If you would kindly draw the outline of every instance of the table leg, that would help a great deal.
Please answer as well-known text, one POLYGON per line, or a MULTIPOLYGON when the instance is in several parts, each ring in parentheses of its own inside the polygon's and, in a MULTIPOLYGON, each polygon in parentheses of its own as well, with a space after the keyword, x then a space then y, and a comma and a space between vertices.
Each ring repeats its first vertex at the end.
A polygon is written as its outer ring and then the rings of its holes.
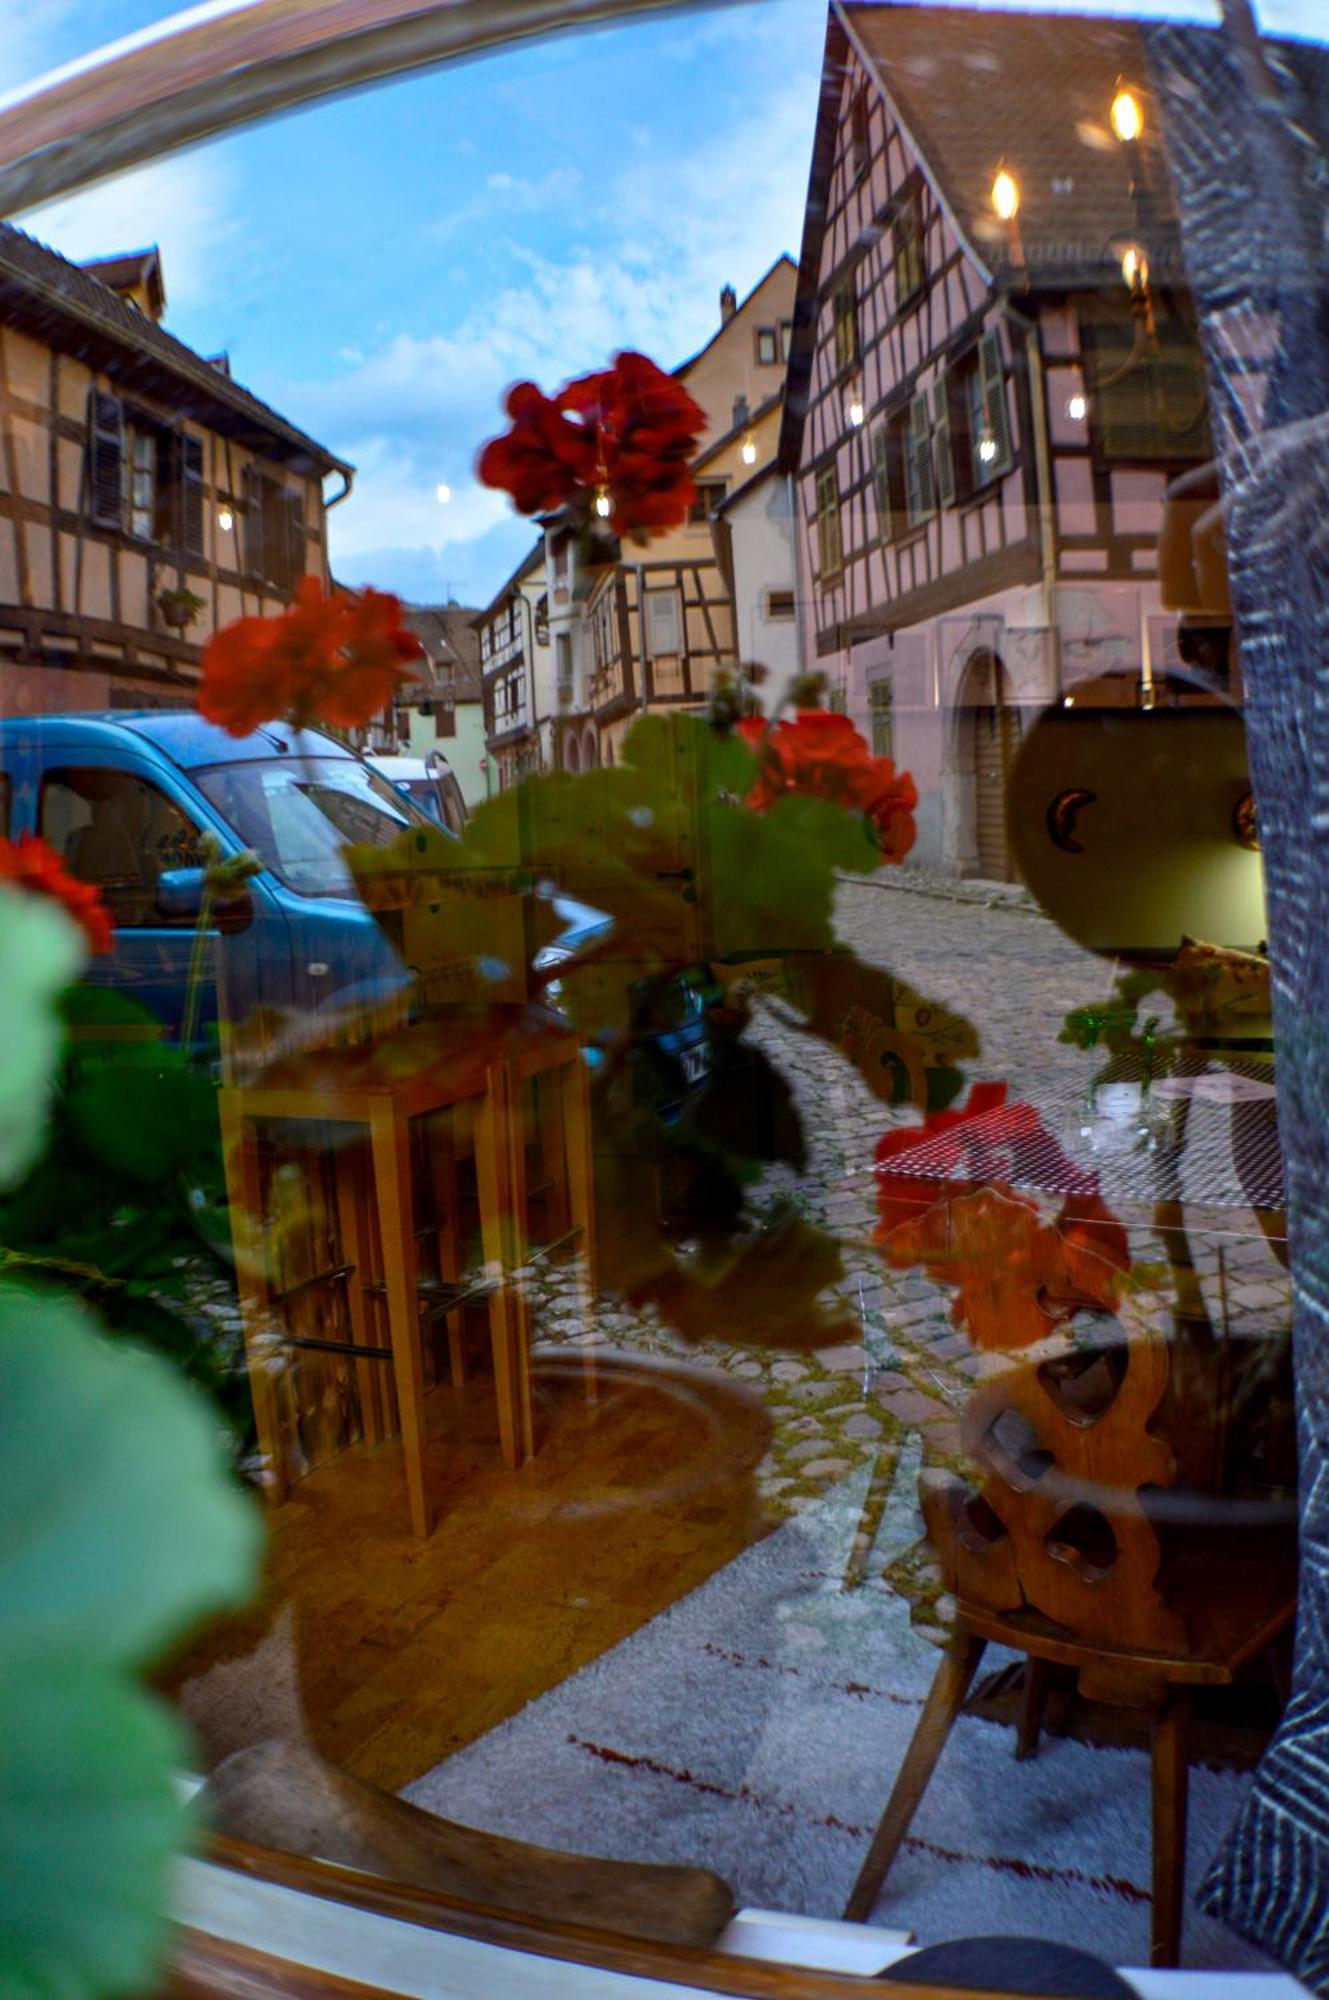
POLYGON ((510 1234, 507 1217, 508 1202, 506 1076, 501 1064, 489 1070, 486 1094, 477 1107, 474 1122, 474 1143, 484 1262, 490 1286, 489 1314, 501 1451, 505 1464, 512 1470, 522 1463, 522 1435, 516 1392, 516 1360, 513 1321, 508 1294, 510 1234))
POLYGON ((272 1373, 275 1351, 273 1314, 262 1233, 263 1200, 256 1134, 228 1090, 219 1092, 219 1118, 247 1362, 261 1462, 260 1484, 268 1499, 276 1505, 285 1499, 287 1488, 277 1394, 272 1373))
POLYGON ((431 1532, 431 1516, 426 1483, 426 1439, 422 1345, 417 1286, 408 1120, 399 1116, 390 1102, 371 1104, 369 1121, 377 1208, 379 1216, 390 1333, 406 1479, 413 1532, 424 1538, 431 1532))

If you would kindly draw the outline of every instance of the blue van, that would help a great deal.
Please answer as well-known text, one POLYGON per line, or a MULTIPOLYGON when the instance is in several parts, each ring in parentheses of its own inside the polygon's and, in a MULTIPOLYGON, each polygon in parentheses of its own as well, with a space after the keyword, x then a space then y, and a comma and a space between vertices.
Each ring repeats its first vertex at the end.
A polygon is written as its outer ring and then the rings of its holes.
POLYGON ((239 900, 218 911, 198 1023, 203 1041, 213 1041, 218 1013, 216 958, 224 935, 228 1013, 241 1020, 260 1007, 328 1015, 379 1004, 408 982, 406 970, 360 901, 342 852, 347 843, 389 846, 410 826, 433 826, 412 802, 345 746, 324 734, 268 724, 239 740, 188 712, 153 710, 0 719, 0 829, 11 838, 34 832, 61 854, 72 874, 100 888, 116 928, 112 953, 91 961, 84 978, 136 1000, 178 1042, 202 894, 205 834, 213 836, 224 857, 252 848, 263 863, 239 900))

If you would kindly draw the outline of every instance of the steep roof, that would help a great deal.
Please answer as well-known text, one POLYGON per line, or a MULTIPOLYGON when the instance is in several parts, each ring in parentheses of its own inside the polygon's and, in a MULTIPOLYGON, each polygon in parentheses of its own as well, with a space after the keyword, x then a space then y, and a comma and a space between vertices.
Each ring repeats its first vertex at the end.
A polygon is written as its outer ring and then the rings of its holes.
POLYGON ((912 4, 914 0, 892 0, 892 4, 845 5, 839 11, 851 41, 887 93, 965 241, 989 270, 1013 264, 1011 235, 990 207, 993 178, 1004 164, 1021 189, 1018 225, 1024 264, 1033 278, 1076 278, 1116 268, 1124 244, 1140 233, 1128 155, 1111 131, 1108 111, 1122 81, 1133 84, 1145 100, 1144 130, 1136 146, 1139 185, 1148 206, 1154 264, 1175 250, 1175 211, 1158 117, 1148 102, 1149 59, 1140 23, 1102 17, 912 4))
POLYGON ((309 474, 338 469, 348 476, 352 468, 161 327, 95 275, 95 269, 80 267, 9 223, 0 223, 0 318, 65 352, 77 355, 129 392, 135 387, 263 455, 280 459, 309 474))
POLYGON ((118 294, 139 286, 143 287, 148 296, 154 320, 159 320, 167 302, 159 248, 154 244, 142 250, 103 258, 82 260, 79 266, 118 294))
POLYGON ((794 261, 788 252, 782 252, 745 296, 737 303, 733 312, 724 319, 698 350, 672 369, 672 374, 681 380, 708 353, 711 348, 725 333, 732 321, 743 313, 757 295, 769 282, 782 265, 794 266, 794 261))
POLYGON ((450 603, 446 605, 420 606, 410 605, 403 608, 404 623, 421 640, 428 652, 432 670, 439 661, 452 666, 452 683, 459 701, 481 701, 482 689, 478 635, 474 629, 475 609, 450 603))

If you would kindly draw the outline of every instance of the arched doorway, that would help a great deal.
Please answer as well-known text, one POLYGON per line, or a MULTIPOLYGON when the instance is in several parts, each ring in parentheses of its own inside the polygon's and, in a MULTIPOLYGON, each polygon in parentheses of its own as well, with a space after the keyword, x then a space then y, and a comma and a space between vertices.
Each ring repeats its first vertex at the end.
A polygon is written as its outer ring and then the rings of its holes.
POLYGON ((597 768, 599 763, 599 751, 598 738, 593 724, 588 724, 583 734, 582 753, 582 767, 587 770, 597 768))
POLYGON ((957 700, 962 771, 966 773, 972 800, 974 873, 983 880, 1004 881, 1014 879, 1006 832, 1006 799, 1009 776, 1019 742, 1018 718, 1012 705, 1007 677, 999 656, 986 647, 972 654, 965 668, 957 700))
POLYGON ((576 773, 580 767, 579 745, 576 733, 571 733, 566 736, 563 746, 563 762, 565 770, 571 773, 576 773))

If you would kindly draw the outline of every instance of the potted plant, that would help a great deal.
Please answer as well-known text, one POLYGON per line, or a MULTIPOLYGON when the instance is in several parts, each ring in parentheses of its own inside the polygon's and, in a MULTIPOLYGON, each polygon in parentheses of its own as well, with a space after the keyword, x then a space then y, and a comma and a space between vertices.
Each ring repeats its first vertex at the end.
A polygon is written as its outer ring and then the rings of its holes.
POLYGON ((173 629, 182 631, 190 626, 204 608, 205 599, 186 587, 164 588, 157 595, 155 601, 165 624, 173 629))

